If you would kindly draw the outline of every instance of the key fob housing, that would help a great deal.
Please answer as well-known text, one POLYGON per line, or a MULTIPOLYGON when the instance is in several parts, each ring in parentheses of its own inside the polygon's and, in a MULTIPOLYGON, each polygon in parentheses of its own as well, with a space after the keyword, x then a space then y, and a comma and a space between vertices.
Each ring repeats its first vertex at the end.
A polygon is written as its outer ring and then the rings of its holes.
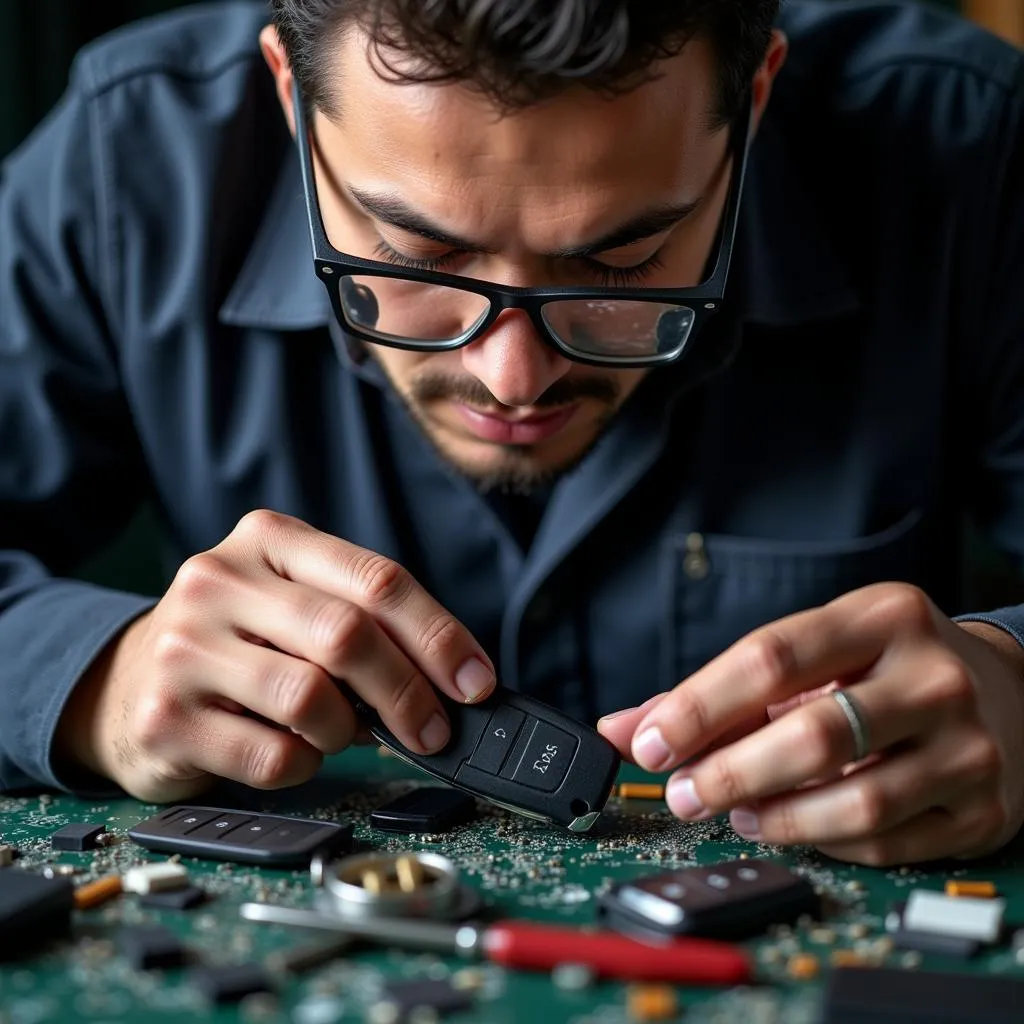
POLYGON ((452 725, 452 738, 440 753, 425 756, 408 751, 382 723, 375 712, 348 690, 347 694, 379 743, 413 765, 444 782, 529 817, 556 823, 578 832, 588 831, 598 819, 610 794, 621 761, 616 749, 595 730, 534 698, 501 688, 479 704, 459 704, 438 693, 452 725))
POLYGON ((791 923, 804 914, 820 916, 820 900, 809 881, 781 864, 767 860, 749 859, 683 869, 640 878, 613 886, 601 899, 598 912, 608 926, 632 934, 659 936, 688 935, 719 939, 736 940, 760 934, 772 924, 791 923))

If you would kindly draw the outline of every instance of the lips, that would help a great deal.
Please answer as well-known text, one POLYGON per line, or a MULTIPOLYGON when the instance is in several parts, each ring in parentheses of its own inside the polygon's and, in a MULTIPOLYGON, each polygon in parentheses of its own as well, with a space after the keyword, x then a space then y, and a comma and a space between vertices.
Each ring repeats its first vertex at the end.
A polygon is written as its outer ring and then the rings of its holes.
POLYGON ((496 444, 517 445, 534 445, 548 440, 564 428, 576 412, 578 406, 574 405, 548 412, 539 412, 513 418, 504 417, 491 413, 485 413, 457 402, 455 409, 466 428, 478 439, 496 444))

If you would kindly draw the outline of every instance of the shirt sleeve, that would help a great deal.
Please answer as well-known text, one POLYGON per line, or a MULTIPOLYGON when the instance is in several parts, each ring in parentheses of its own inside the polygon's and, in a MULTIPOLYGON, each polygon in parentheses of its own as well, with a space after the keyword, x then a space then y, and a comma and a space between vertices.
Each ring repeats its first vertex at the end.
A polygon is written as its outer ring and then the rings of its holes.
POLYGON ((150 598, 106 589, 67 578, 87 556, 115 537, 139 506, 147 480, 118 366, 115 237, 108 200, 99 185, 104 167, 92 111, 74 76, 63 101, 0 170, 0 667, 0 791, 44 785, 79 792, 111 791, 111 783, 54 763, 53 738, 59 716, 73 687, 108 641, 154 602, 150 598))
MULTIPOLYGON (((1001 121, 995 125, 998 157, 987 169, 991 176, 976 185, 982 194, 991 196, 984 221, 984 237, 974 262, 975 277, 967 294, 975 298, 969 319, 974 326, 965 339, 961 364, 967 369, 962 379, 971 390, 964 405, 969 411, 964 426, 974 456, 968 481, 978 527, 1024 576, 1024 63, 1019 60, 1016 87, 1008 91, 1001 121)), ((959 616, 956 621, 983 621, 1002 628, 1024 646, 1024 604, 959 616)))

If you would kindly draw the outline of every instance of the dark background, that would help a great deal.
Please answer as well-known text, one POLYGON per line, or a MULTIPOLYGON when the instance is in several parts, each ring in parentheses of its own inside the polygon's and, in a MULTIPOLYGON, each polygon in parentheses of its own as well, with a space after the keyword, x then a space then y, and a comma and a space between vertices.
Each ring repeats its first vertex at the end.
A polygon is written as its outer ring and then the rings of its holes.
MULTIPOLYGON (((69 69, 76 51, 87 42, 126 23, 187 5, 181 0, 0 0, 0 160, 19 144, 54 105, 66 87, 69 69)), ((174 567, 161 564, 158 526, 150 510, 142 510, 119 542, 83 567, 78 575, 97 582, 143 593, 161 594, 174 567)), ((967 541, 976 580, 972 607, 989 608, 1024 600, 1024 584, 990 551, 975 538, 967 541)), ((948 9, 979 12, 989 0, 918 0, 948 9)), ((1011 4, 1024 0, 1004 0, 1011 4)))
MULTIPOLYGON (((181 0, 0 0, 0 158, 15 147, 55 103, 65 87, 70 64, 76 50, 92 39, 130 21, 187 5, 181 0)), ((958 9, 959 0, 921 0, 947 9, 958 9)))

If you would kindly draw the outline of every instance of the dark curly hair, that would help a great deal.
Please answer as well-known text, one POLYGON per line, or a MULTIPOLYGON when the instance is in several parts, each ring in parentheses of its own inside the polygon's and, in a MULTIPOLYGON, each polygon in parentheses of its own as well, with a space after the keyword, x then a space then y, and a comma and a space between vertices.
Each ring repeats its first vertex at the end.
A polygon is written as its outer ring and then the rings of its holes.
POLYGON ((714 117, 725 124, 737 115, 751 80, 765 53, 780 0, 270 0, 274 22, 306 99, 329 114, 336 110, 327 80, 332 44, 344 28, 356 23, 368 32, 376 67, 388 78, 400 82, 470 82, 504 111, 526 107, 553 96, 575 81, 606 96, 620 94, 650 79, 655 61, 677 54, 688 40, 698 35, 709 40, 718 59, 718 92, 714 117))

